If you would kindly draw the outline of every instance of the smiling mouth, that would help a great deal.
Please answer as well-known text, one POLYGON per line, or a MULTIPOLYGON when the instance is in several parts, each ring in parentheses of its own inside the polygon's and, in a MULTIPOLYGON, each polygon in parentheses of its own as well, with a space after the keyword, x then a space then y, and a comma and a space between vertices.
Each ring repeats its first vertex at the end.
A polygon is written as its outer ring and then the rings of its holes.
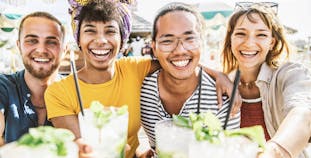
POLYGON ((252 57, 257 55, 259 51, 240 51, 240 54, 243 56, 248 57, 252 57))
POLYGON ((170 62, 175 66, 180 67, 184 67, 188 65, 190 63, 190 59, 186 59, 188 60, 184 60, 172 61, 170 62))
POLYGON ((33 58, 34 61, 38 63, 47 63, 51 61, 51 59, 45 58, 33 58))
POLYGON ((92 49, 91 52, 95 57, 102 59, 106 57, 110 54, 110 50, 96 50, 92 49))

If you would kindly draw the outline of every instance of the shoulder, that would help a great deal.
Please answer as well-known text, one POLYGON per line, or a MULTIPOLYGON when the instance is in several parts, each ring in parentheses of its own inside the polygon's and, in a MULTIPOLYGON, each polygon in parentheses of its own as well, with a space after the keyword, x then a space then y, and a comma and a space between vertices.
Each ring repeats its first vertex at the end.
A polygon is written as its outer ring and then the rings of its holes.
POLYGON ((116 64, 122 65, 127 64, 132 64, 134 65, 146 63, 150 63, 151 61, 151 59, 150 58, 142 57, 123 57, 119 59, 116 61, 116 64))
MULTIPOLYGON (((158 95, 158 89, 157 78, 159 71, 157 71, 153 73, 146 77, 145 78, 143 82, 143 84, 141 90, 141 101, 145 100, 143 99, 146 98, 154 100, 157 100, 158 98, 157 93, 158 95)), ((142 105, 144 104, 142 101, 142 105)))
POLYGON ((152 85, 154 85, 154 87, 157 87, 157 80, 159 72, 159 70, 156 71, 150 74, 145 77, 143 82, 143 86, 152 85))
POLYGON ((25 82, 24 79, 24 71, 18 71, 18 72, 10 74, 0 74, 0 84, 3 85, 20 84, 25 82))
POLYGON ((73 84, 74 82, 73 75, 71 74, 65 77, 63 75, 60 79, 59 77, 59 80, 54 81, 51 85, 49 85, 46 91, 57 91, 59 90, 68 88, 68 86, 73 84))
POLYGON ((305 67, 304 65, 297 63, 288 62, 283 64, 275 71, 275 72, 274 76, 279 80, 286 80, 297 81, 302 79, 306 79, 310 80, 311 76, 311 74, 310 70, 305 67))
POLYGON ((202 87, 205 89, 212 90, 216 90, 216 83, 215 81, 210 75, 203 71, 202 74, 202 87))
POLYGON ((294 74, 303 72, 305 73, 309 75, 310 75, 310 71, 303 65, 299 63, 289 62, 282 64, 277 70, 278 73, 289 73, 287 72, 296 73, 294 74))

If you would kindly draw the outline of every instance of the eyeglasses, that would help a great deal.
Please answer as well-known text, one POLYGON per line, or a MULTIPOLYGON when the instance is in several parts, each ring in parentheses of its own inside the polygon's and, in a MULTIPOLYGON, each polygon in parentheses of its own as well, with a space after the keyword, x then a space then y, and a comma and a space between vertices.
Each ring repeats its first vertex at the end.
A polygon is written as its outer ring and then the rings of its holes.
POLYGON ((157 43, 160 50, 164 52, 171 52, 176 49, 179 43, 180 40, 184 49, 187 50, 192 50, 196 49, 200 46, 199 37, 196 35, 185 35, 187 36, 179 37, 162 37, 156 40, 157 43))
POLYGON ((246 10, 250 8, 259 7, 267 9, 271 9, 274 14, 277 15, 278 11, 278 3, 274 2, 237 2, 235 6, 235 11, 242 10, 246 10))

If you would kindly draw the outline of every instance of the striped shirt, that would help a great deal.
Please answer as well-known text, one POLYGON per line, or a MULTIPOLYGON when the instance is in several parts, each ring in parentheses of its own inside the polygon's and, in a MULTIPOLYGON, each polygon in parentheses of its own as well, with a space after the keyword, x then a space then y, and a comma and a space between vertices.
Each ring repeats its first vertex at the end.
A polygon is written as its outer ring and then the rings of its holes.
MULTIPOLYGON (((173 118, 169 113, 165 111, 164 105, 162 103, 160 99, 158 88, 158 84, 157 79, 160 71, 157 71, 152 74, 148 76, 144 79, 143 84, 141 90, 141 96, 140 100, 141 106, 141 122, 144 129, 149 139, 150 146, 155 150, 155 125, 158 121, 173 118)), ((221 109, 218 108, 217 103, 217 96, 216 91, 215 82, 208 74, 203 71, 202 75, 201 96, 200 111, 202 112, 210 110, 214 114, 218 117, 223 124, 224 124, 227 111, 229 103, 229 99, 227 96, 223 96, 223 105, 221 109)), ((191 112, 195 113, 197 110, 199 89, 199 85, 191 96, 187 99, 180 111, 178 115, 188 117, 191 112)), ((236 129, 240 127, 240 112, 227 122, 227 129, 236 129)))

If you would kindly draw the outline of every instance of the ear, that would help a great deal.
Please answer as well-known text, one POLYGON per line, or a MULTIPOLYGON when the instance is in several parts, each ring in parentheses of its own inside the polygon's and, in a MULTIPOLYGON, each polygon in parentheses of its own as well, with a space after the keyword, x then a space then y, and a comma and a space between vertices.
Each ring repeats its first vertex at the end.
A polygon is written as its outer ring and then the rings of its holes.
POLYGON ((20 41, 18 40, 16 40, 16 44, 20 54, 22 54, 20 47, 20 41))
POLYGON ((156 45, 155 41, 152 41, 151 46, 154 57, 158 58, 157 57, 156 45))
POLYGON ((65 45, 64 43, 61 48, 61 59, 65 59, 64 58, 68 50, 69 52, 70 48, 68 44, 65 45))
POLYGON ((270 45, 269 51, 270 50, 272 50, 276 43, 276 39, 274 38, 272 38, 270 45))

